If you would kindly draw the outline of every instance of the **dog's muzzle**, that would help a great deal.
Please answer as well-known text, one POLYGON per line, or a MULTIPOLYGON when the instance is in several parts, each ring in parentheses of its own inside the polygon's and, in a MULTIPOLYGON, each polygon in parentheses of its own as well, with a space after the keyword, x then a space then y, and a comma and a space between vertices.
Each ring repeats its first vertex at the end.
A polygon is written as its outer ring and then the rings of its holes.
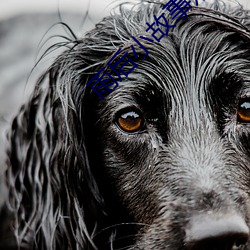
POLYGON ((185 242, 188 250, 244 250, 249 238, 249 229, 246 223, 242 217, 235 213, 231 214, 220 214, 208 213, 192 217, 186 231, 186 237, 185 242))

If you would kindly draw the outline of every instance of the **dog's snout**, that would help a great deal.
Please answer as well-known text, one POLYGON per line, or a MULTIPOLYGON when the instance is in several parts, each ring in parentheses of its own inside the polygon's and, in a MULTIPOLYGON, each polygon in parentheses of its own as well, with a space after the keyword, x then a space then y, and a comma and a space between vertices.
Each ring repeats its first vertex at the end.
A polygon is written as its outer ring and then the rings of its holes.
POLYGON ((245 245, 249 238, 249 229, 245 221, 239 215, 233 214, 222 215, 207 214, 205 215, 193 216, 187 228, 186 233, 186 244, 189 250, 243 250, 245 245))

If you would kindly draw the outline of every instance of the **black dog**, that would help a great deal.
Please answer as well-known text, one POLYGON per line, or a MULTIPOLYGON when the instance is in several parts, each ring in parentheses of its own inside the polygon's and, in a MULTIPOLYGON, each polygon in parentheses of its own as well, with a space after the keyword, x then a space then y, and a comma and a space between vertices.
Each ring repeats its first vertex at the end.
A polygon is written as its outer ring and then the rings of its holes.
MULTIPOLYGON (((105 19, 83 38, 72 41, 71 47, 60 56, 39 81, 31 99, 21 109, 14 121, 9 135, 8 168, 6 175, 9 199, 2 211, 2 249, 121 249, 170 250, 218 249, 222 250, 249 249, 250 199, 250 33, 250 17, 241 7, 233 8, 221 2, 216 1, 207 8, 192 7, 185 20, 180 20, 160 42, 149 43, 139 36, 151 36, 146 31, 146 22, 154 23, 154 16, 162 13, 163 3, 141 3, 130 10, 120 7, 121 12, 105 19), (118 48, 132 56, 130 44, 134 46, 139 56, 135 62, 138 66, 128 76, 123 78, 116 90, 106 95, 104 101, 86 84, 112 57, 118 48), (132 36, 136 37, 150 53, 144 59, 145 51, 133 41, 132 36)), ((113 77, 117 77, 115 73, 105 68, 113 77)), ((166 13, 167 20, 171 23, 171 17, 166 13)))

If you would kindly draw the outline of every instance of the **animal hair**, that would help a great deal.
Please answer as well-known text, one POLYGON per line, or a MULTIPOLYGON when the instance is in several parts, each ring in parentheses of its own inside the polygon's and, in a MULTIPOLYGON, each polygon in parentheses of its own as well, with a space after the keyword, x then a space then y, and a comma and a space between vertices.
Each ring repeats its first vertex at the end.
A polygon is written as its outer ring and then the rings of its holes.
MULTIPOLYGON (((198 162, 206 162, 209 175, 213 176, 215 185, 227 197, 225 203, 215 192, 206 198, 218 210, 229 206, 242 212, 249 223, 247 201, 242 198, 240 204, 238 182, 242 186, 249 202, 249 175, 246 171, 250 151, 248 139, 249 131, 243 129, 237 136, 230 123, 230 108, 236 92, 247 85, 250 80, 249 13, 239 5, 234 7, 222 1, 216 0, 212 3, 205 2, 205 7, 193 7, 185 20, 180 20, 159 43, 140 40, 150 54, 144 59, 145 52, 131 37, 149 36, 146 23, 154 23, 154 15, 162 15, 164 3, 144 1, 129 7, 123 4, 82 37, 71 38, 65 50, 38 80, 31 97, 22 107, 14 119, 8 135, 6 183, 8 188, 8 199, 3 209, 5 223, 12 226, 1 234, 4 249, 60 249, 82 249, 86 250, 107 249, 185 249, 183 228, 192 212, 205 209, 204 204, 194 206, 193 192, 199 196, 198 191, 189 191, 192 172, 190 165, 195 166, 201 179, 204 171, 198 167, 198 162), (138 66, 127 77, 123 76, 118 88, 106 96, 104 101, 86 83, 103 67, 115 78, 115 73, 105 66, 119 48, 133 57, 130 45, 134 45, 139 58, 135 61, 138 66), (120 109, 139 106, 147 122, 147 132, 125 135, 115 126, 114 118, 120 109), (240 172, 239 176, 227 167, 237 163, 240 172), (166 233, 160 223, 165 219, 166 233), (198 146, 201 153, 194 154, 198 146), (176 167, 185 164, 183 170, 176 167), (207 137, 201 133, 207 130, 207 137), (215 159, 212 167, 210 159, 215 159), (229 175, 223 177, 225 170, 229 175), (233 82, 238 82, 237 88, 233 82)), ((166 20, 173 23, 170 14, 165 10, 166 20)))

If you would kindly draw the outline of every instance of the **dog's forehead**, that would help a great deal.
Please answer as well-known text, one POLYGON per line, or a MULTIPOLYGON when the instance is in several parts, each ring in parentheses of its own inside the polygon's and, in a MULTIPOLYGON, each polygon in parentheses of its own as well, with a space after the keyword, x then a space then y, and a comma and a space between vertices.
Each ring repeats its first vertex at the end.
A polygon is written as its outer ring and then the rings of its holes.
POLYGON ((191 20, 173 29, 169 36, 164 37, 161 42, 150 46, 148 49, 149 53, 148 57, 138 62, 138 66, 131 75, 121 85, 121 93, 125 94, 126 89, 131 89, 135 94, 151 90, 154 95, 156 90, 160 93, 166 92, 171 95, 180 93, 184 96, 196 94, 198 98, 203 98, 205 93, 211 90, 210 86, 216 84, 225 89, 234 84, 241 84, 245 92, 248 91, 250 79, 250 64, 249 41, 234 29, 231 29, 215 22, 203 20, 201 15, 200 19, 191 20), (224 79, 224 81, 219 81, 216 79, 224 79))
MULTIPOLYGON (((229 97, 224 103, 227 106, 229 98, 231 100, 240 95, 249 93, 250 77, 250 38, 249 31, 234 18, 222 14, 213 10, 198 8, 193 12, 184 20, 179 21, 176 26, 170 29, 168 35, 164 36, 160 42, 149 43, 139 37, 149 37, 146 23, 152 23, 154 19, 153 14, 158 12, 161 13, 161 8, 157 7, 156 12, 148 10, 149 15, 143 16, 141 12, 132 14, 129 17, 117 16, 110 19, 97 29, 102 30, 98 34, 111 33, 117 46, 104 56, 103 61, 107 63, 114 55, 118 48, 124 53, 130 50, 129 55, 134 61, 131 44, 139 57, 135 60, 136 66, 127 76, 122 75, 122 79, 116 89, 107 95, 105 102, 100 101, 104 113, 107 107, 116 112, 124 107, 133 106, 146 106, 150 103, 156 103, 151 107, 160 106, 166 107, 169 109, 180 106, 186 106, 188 111, 191 105, 199 112, 200 107, 205 107, 213 105, 216 97, 229 97), (133 41, 135 37, 146 48, 144 49, 133 41), (117 23, 119 23, 119 29, 117 29, 117 23)), ((117 76, 118 72, 114 72, 108 66, 104 64, 105 69, 114 77, 119 80, 117 76)))

